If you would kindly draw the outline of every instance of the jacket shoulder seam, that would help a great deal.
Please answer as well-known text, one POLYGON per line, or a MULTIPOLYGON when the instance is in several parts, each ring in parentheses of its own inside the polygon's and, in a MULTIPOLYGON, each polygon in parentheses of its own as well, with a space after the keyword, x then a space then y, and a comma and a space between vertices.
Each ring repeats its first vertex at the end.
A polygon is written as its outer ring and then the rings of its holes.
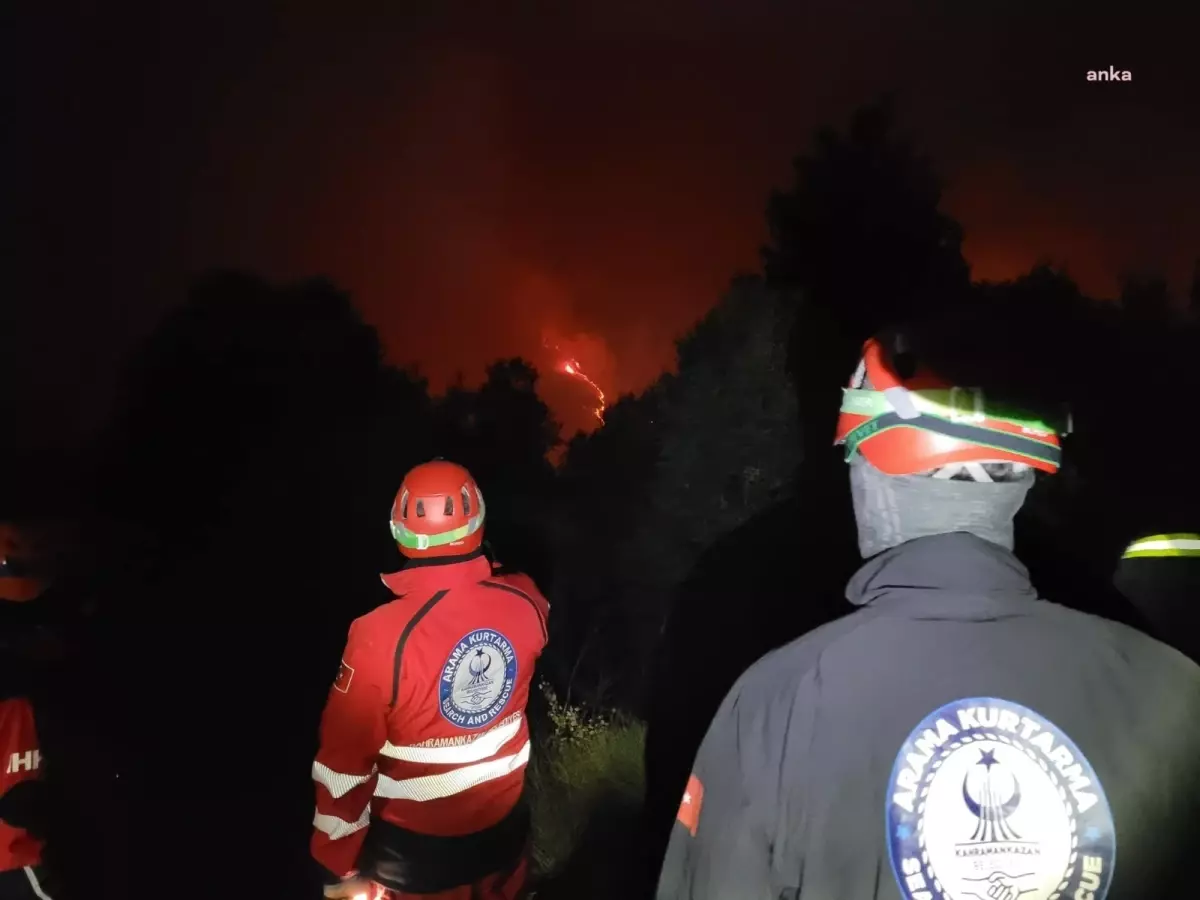
POLYGON ((484 579, 479 582, 480 586, 508 592, 524 599, 534 611, 538 619, 544 642, 548 642, 548 630, 545 618, 541 610, 531 596, 526 592, 514 586, 484 579))
POLYGON ((398 701, 403 652, 408 640, 418 624, 432 609, 439 602, 449 593, 449 589, 442 589, 437 592, 419 608, 406 624, 399 637, 394 652, 391 697, 389 703, 389 709, 393 709, 398 701))

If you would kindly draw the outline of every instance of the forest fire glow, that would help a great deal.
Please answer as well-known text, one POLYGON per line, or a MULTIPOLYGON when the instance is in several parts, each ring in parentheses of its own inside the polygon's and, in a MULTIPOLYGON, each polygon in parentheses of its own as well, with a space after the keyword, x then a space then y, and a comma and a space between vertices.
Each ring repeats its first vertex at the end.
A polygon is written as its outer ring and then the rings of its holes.
POLYGON ((595 394, 598 405, 592 410, 593 414, 602 425, 604 424, 604 415, 606 408, 606 401, 605 394, 594 381, 583 372, 576 359, 566 359, 559 364, 559 371, 587 385, 595 394))

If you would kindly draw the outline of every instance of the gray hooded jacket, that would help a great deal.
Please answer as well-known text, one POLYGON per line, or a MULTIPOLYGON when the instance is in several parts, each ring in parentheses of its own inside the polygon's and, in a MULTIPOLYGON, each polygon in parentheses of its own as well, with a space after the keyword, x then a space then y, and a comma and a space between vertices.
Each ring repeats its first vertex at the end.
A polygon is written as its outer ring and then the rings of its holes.
POLYGON ((728 695, 702 743, 657 887, 659 900, 872 900, 1127 900, 1194 895, 1200 874, 1200 668, 1176 651, 1130 628, 1039 600, 1023 566, 1006 548, 958 531, 911 540, 869 559, 849 583, 846 596, 861 609, 766 656, 745 673, 728 695))

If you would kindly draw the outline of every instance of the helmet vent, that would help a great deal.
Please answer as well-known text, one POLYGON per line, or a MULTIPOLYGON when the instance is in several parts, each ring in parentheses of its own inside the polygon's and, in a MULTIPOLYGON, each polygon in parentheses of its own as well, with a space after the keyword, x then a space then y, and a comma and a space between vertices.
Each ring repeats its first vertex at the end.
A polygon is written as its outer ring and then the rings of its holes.
POLYGON ((415 512, 416 517, 423 518, 425 515, 425 510, 423 500, 418 499, 416 503, 415 512))
POLYGON ((464 516, 471 516, 471 506, 469 493, 465 485, 464 485, 461 490, 463 512, 464 516))
POLYGON ((1010 462, 969 462, 944 466, 929 473, 935 479, 984 483, 1003 483, 1023 480, 1031 468, 1028 464, 1010 462))
POLYGON ((454 515, 454 508, 453 497, 448 495, 445 499, 443 515, 449 517, 454 515))

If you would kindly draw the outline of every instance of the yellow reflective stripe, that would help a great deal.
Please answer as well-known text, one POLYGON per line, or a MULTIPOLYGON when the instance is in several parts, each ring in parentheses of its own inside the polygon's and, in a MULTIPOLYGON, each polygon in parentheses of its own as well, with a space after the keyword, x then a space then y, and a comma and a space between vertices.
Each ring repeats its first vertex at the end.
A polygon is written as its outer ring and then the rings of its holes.
POLYGON ((1123 554, 1123 558, 1188 557, 1200 557, 1200 534, 1188 533, 1154 535, 1132 542, 1123 554))

